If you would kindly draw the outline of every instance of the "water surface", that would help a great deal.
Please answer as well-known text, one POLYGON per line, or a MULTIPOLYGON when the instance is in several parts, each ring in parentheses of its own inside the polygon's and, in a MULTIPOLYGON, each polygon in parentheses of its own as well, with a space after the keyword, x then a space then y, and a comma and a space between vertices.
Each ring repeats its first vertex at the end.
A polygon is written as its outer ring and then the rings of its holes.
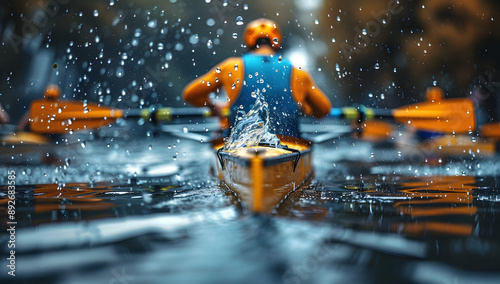
MULTIPOLYGON (((2 171, 15 170, 17 174, 17 263, 16 280, 28 283, 333 283, 341 282, 410 283, 497 283, 500 278, 500 239, 498 173, 491 169, 500 158, 466 154, 459 158, 420 155, 417 160, 415 154, 388 143, 369 143, 350 138, 324 142, 315 146, 315 176, 310 184, 290 195, 272 215, 253 215, 243 211, 238 199, 211 174, 214 160, 208 144, 162 134, 129 139, 106 137, 66 146, 58 145, 39 151, 3 157, 2 171), (53 159, 43 159, 44 152, 49 152, 53 159)), ((0 203, 7 204, 6 186, 3 186, 0 203)), ((3 280, 11 280, 5 272, 0 276, 3 280)), ((6 211, 2 210, 2 219, 7 218, 6 211)), ((7 240, 7 234, 2 233, 2 241, 7 240)), ((3 221, 2 232, 6 232, 3 221)))

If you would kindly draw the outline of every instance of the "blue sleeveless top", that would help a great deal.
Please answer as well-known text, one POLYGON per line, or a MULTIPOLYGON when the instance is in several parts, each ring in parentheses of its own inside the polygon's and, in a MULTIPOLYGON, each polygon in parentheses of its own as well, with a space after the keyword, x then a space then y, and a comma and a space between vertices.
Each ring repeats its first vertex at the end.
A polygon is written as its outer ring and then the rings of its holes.
POLYGON ((278 55, 271 55, 246 54, 242 56, 244 67, 244 79, 242 88, 240 93, 236 100, 232 103, 229 118, 230 125, 234 126, 237 111, 240 106, 243 106, 243 111, 248 112, 255 102, 256 98, 252 97, 251 93, 258 90, 264 97, 269 107, 269 128, 271 133, 296 137, 300 136, 298 125, 298 121, 300 113, 298 106, 291 94, 291 79, 292 65, 289 61, 284 59, 280 60, 278 55))

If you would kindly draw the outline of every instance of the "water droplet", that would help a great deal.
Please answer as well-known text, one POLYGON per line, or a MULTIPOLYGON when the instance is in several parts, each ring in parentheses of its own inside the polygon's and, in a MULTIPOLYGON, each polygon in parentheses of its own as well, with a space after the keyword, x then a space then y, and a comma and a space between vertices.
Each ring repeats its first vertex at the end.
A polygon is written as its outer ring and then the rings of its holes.
POLYGON ((82 148, 85 148, 86 146, 86 142, 84 141, 82 141, 81 144, 80 144, 82 148))
POLYGON ((116 72, 116 76, 119 78, 123 77, 124 73, 124 68, 120 66, 118 68, 117 66, 116 72))
POLYGON ((99 14, 98 10, 94 10, 93 15, 94 17, 98 17, 99 15, 99 14))
POLYGON ((221 73, 221 69, 218 67, 216 67, 216 73, 221 73))
POLYGON ((248 10, 249 6, 248 8, 248 4, 244 4, 244 10, 248 10))
POLYGON ((244 24, 243 19, 241 16, 238 16, 236 19, 236 24, 239 25, 243 25, 244 24))
POLYGON ((198 34, 194 34, 190 36, 189 41, 190 44, 197 44, 199 42, 199 38, 198 34))
POLYGON ((148 27, 151 28, 155 28, 157 25, 157 20, 155 19, 148 22, 148 27))
POLYGON ((152 145, 149 145, 148 148, 148 150, 152 150, 152 145))
POLYGON ((207 18, 206 24, 209 26, 214 26, 215 24, 215 20, 213 18, 209 18, 208 20, 207 18))
POLYGON ((279 39, 277 38, 273 38, 273 44, 278 45, 279 43, 279 39))
POLYGON ((374 69, 378 70, 379 69, 380 69, 379 63, 377 62, 374 67, 374 69))
POLYGON ((205 0, 205 3, 210 3, 212 1, 210 0, 205 0))
POLYGON ((315 19, 314 23, 317 25, 319 25, 319 20, 315 19))
POLYGON ((212 40, 208 40, 207 44, 207 48, 211 49, 213 47, 213 43, 212 40))
POLYGON ((134 33, 134 37, 140 37, 142 32, 141 29, 136 29, 134 33))
POLYGON ((232 36, 232 38, 237 39, 238 35, 237 33, 233 33, 232 36))
POLYGON ((184 47, 182 43, 176 43, 175 47, 173 48, 177 51, 182 51, 184 47))

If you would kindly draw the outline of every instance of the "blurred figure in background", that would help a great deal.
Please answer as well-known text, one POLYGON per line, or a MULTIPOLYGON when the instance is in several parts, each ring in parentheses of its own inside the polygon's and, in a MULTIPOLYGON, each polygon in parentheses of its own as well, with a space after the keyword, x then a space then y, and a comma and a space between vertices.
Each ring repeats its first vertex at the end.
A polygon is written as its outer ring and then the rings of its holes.
POLYGON ((0 105, 0 124, 7 124, 9 121, 9 117, 7 113, 3 108, 1 104, 0 105))
POLYGON ((240 57, 229 58, 217 65, 207 73, 194 80, 184 89, 183 96, 184 100, 197 107, 208 106, 219 116, 223 108, 229 107, 228 119, 222 126, 227 129, 235 124, 237 111, 241 109, 248 112, 257 99, 255 93, 261 93, 269 106, 269 123, 271 133, 296 137, 300 136, 298 120, 300 114, 312 115, 318 118, 324 117, 330 112, 331 104, 329 100, 317 86, 307 72, 295 67, 287 60, 276 54, 280 47, 282 40, 282 34, 276 23, 267 19, 259 19, 249 23, 244 31, 243 38, 250 52, 240 57), (228 99, 227 105, 217 105, 209 97, 210 93, 218 91, 222 86, 227 93, 228 99))

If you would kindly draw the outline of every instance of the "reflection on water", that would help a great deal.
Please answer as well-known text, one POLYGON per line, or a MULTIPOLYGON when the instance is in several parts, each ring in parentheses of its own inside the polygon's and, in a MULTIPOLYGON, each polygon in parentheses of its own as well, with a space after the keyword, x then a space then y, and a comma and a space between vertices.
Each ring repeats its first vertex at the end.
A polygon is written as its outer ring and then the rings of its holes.
MULTIPOLYGON (((104 193, 109 191, 108 186, 102 184, 90 189, 86 184, 73 183, 59 186, 55 184, 37 185, 33 190, 34 204, 34 210, 35 214, 30 214, 38 218, 32 221, 34 225, 42 222, 55 221, 54 218, 65 220, 77 219, 76 220, 82 219, 82 211, 92 212, 93 211, 106 211, 117 206, 99 197, 104 193), (57 216, 51 213, 57 211, 57 216), (44 215, 48 219, 43 219, 44 215), (58 198, 60 201, 56 202, 58 198)), ((92 218, 98 218, 109 217, 113 215, 104 213, 96 216, 92 216, 92 218)), ((85 216, 84 219, 90 219, 90 216, 85 216)))
MULTIPOLYGON (((201 155, 209 146, 180 141, 158 139, 150 149, 143 147, 135 151, 134 145, 125 145, 112 151, 90 142, 83 151, 86 155, 74 156, 64 173, 64 182, 22 184, 17 187, 16 218, 18 222, 16 254, 24 261, 18 268, 18 279, 36 283, 125 283, 194 283, 198 282, 213 283, 229 282, 248 283, 316 283, 403 282, 420 283, 473 282, 478 279, 486 283, 495 283, 500 275, 500 222, 496 215, 500 210, 500 198, 497 176, 410 176, 392 173, 380 174, 380 160, 371 158, 372 149, 361 146, 342 149, 341 153, 318 147, 315 154, 317 172, 312 184, 291 194, 279 207, 276 216, 244 215, 236 197, 217 182, 217 178, 210 175, 211 156, 201 155), (176 145, 175 151, 187 155, 178 155, 174 162, 168 149, 161 145, 176 145), (89 175, 86 170, 99 171, 100 175, 89 175), (100 164, 96 155, 106 160, 100 164), (348 160, 350 153, 356 160, 348 160)), ((16 172, 29 171, 31 180, 44 179, 33 175, 39 172, 50 172, 52 166, 30 167, 16 167, 16 172)), ((5 187, 0 188, 1 220, 7 220, 5 187)), ((397 150, 388 149, 382 158, 384 165, 392 165, 387 156, 398 156, 397 150)), ((3 221, 1 241, 7 238, 3 221)), ((423 169, 414 163, 412 168, 423 169)), ((395 159, 394 165, 402 163, 395 159)))
POLYGON ((420 235, 427 233, 436 233, 462 235, 472 235, 474 217, 477 213, 477 209, 473 203, 473 190, 477 189, 474 177, 460 176, 456 177, 433 177, 419 178, 423 181, 418 181, 407 183, 402 183, 400 192, 409 197, 409 200, 395 202, 394 205, 398 212, 406 216, 410 216, 413 221, 394 225, 395 230, 409 234, 420 235))
POLYGON ((491 222, 482 224, 487 228, 496 225, 494 215, 491 216, 491 208, 499 207, 497 202, 487 203, 486 207, 483 201, 485 198, 479 183, 475 177, 465 176, 445 176, 409 177, 394 176, 390 178, 384 177, 382 182, 379 176, 373 176, 364 178, 356 183, 340 181, 338 185, 328 184, 324 185, 319 181, 312 187, 293 194, 280 209, 280 214, 297 218, 311 220, 322 220, 345 224, 362 229, 396 233, 411 236, 453 235, 458 236, 465 236, 479 233, 481 229, 477 220, 485 219, 491 222))

